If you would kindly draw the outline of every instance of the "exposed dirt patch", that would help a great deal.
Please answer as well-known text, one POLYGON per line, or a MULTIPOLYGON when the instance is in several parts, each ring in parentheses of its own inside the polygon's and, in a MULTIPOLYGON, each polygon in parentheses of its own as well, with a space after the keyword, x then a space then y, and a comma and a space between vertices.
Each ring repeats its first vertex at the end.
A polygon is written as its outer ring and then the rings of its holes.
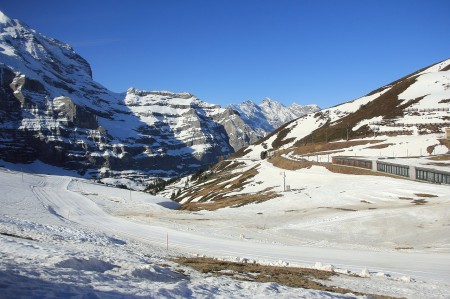
POLYGON ((416 205, 423 205, 427 203, 428 202, 424 199, 415 199, 417 200, 413 200, 412 203, 416 205))
POLYGON ((246 155, 252 151, 253 150, 246 148, 248 147, 243 147, 245 148, 242 148, 236 152, 230 157, 231 159, 240 158, 246 155))
POLYGON ((284 145, 289 143, 296 139, 295 138, 295 137, 284 139, 288 134, 291 130, 291 128, 288 128, 286 127, 279 131, 276 138, 272 143, 272 147, 275 149, 279 148, 284 145))
POLYGON ((233 196, 227 197, 217 198, 213 201, 205 202, 193 202, 187 203, 181 206, 180 209, 183 210, 195 211, 204 210, 214 211, 215 210, 226 207, 240 207, 252 203, 259 203, 281 196, 275 192, 266 189, 262 191, 255 194, 244 194, 233 196))
POLYGON ((306 168, 310 168, 314 164, 313 163, 306 161, 295 161, 284 158, 279 156, 275 156, 267 160, 271 163, 276 167, 288 170, 296 170, 306 168))
MULTIPOLYGON (((366 294, 339 287, 331 286, 326 286, 316 280, 329 280, 331 276, 338 275, 337 273, 305 268, 284 267, 274 266, 265 266, 257 264, 229 262, 208 258, 177 258, 172 260, 179 264, 193 268, 198 271, 204 273, 208 273, 217 276, 227 276, 237 280, 246 281, 251 281, 264 283, 269 282, 275 282, 281 285, 297 288, 302 288, 346 294, 351 293, 360 296, 367 296, 371 298, 394 298, 392 297, 370 294, 366 294)), ((354 279, 363 279, 356 277, 354 279)))
POLYGON ((399 199, 404 200, 414 200, 414 198, 408 197, 399 197, 399 199))
POLYGON ((439 196, 431 194, 423 193, 416 193, 413 195, 416 195, 418 197, 423 197, 430 198, 437 197, 439 196))
MULTIPOLYGON (((381 116, 385 122, 391 121, 397 117, 403 115, 403 110, 420 101, 420 97, 402 104, 398 99, 398 95, 404 91, 415 82, 417 76, 409 76, 393 83, 387 91, 374 100, 364 105, 361 105, 359 109, 353 113, 349 114, 338 121, 333 123, 328 123, 297 142, 296 146, 312 140, 319 141, 324 141, 361 138, 373 135, 373 132, 368 125, 362 126, 355 132, 351 129, 363 120, 381 116)), ((383 87, 380 91, 387 88, 383 87)), ((404 132, 408 134, 411 132, 404 132)))
POLYGON ((431 145, 433 146, 428 146, 426 150, 427 150, 428 154, 432 154, 433 153, 436 146, 437 145, 431 145))
POLYGON ((446 154, 444 155, 442 155, 430 157, 428 158, 429 160, 440 161, 450 161, 450 155, 446 154))
POLYGON ((218 198, 222 198, 227 193, 241 191, 247 182, 249 180, 255 176, 258 172, 255 167, 245 170, 243 168, 244 163, 231 161, 222 161, 209 170, 195 175, 191 178, 191 186, 187 189, 182 190, 176 198, 177 202, 184 200, 189 202, 195 199, 201 202, 209 201, 218 198), (238 169, 242 169, 241 173, 238 169))
MULTIPOLYGON (((448 150, 449 149, 450 151, 450 140, 444 139, 439 139, 440 144, 446 146, 448 150)), ((447 156, 449 156, 448 154, 447 156)))
POLYGON ((364 148, 366 149, 381 149, 386 148, 395 144, 391 143, 385 143, 387 144, 382 144, 368 147, 364 148))
POLYGON ((302 145, 301 143, 294 145, 296 146, 293 150, 294 155, 303 155, 321 152, 333 151, 341 149, 348 148, 355 146, 367 144, 371 144, 383 142, 383 140, 353 140, 351 141, 327 143, 329 142, 318 142, 310 144, 302 145))

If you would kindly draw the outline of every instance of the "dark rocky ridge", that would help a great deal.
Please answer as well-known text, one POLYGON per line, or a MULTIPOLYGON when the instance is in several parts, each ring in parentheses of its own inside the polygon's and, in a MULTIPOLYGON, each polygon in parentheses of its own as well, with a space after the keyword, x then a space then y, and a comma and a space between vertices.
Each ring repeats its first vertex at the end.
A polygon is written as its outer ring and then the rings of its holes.
POLYGON ((189 93, 173 93, 165 91, 140 91, 133 88, 122 94, 113 93, 93 80, 90 65, 69 46, 39 33, 17 20, 11 20, 4 16, 0 25, 0 159, 15 163, 30 163, 37 160, 53 165, 76 170, 81 174, 104 177, 171 177, 194 172, 203 166, 217 162, 222 157, 228 156, 240 148, 258 140, 261 136, 232 109, 224 109, 204 102, 189 93))

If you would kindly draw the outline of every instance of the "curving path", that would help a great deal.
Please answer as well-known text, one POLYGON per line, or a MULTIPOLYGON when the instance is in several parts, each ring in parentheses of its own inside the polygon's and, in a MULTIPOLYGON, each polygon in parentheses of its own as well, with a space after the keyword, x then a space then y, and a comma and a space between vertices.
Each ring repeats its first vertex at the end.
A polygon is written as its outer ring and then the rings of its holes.
POLYGON ((247 240, 226 240, 198 234, 178 231, 167 227, 150 225, 135 222, 108 214, 92 201, 81 194, 68 190, 68 186, 72 179, 68 177, 43 177, 41 183, 31 187, 33 193, 49 211, 65 221, 72 221, 89 227, 145 242, 166 246, 166 239, 168 234, 170 247, 186 253, 195 253, 215 257, 243 257, 260 261, 275 262, 280 260, 295 264, 312 265, 316 262, 335 265, 339 268, 360 272, 363 268, 367 268, 371 271, 376 271, 398 275, 405 275, 426 280, 450 281, 450 254, 442 253, 431 253, 384 252, 357 250, 344 250, 340 249, 253 243, 247 240))

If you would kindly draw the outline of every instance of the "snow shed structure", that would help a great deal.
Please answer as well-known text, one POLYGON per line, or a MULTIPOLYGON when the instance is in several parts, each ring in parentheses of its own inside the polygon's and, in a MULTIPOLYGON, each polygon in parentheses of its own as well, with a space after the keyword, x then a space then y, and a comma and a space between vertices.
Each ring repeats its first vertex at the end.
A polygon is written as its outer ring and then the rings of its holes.
POLYGON ((357 167, 359 168, 372 169, 373 164, 371 160, 368 160, 350 157, 336 156, 337 157, 332 157, 332 163, 341 165, 357 167))
POLYGON ((386 173, 414 180, 438 184, 446 184, 450 185, 450 172, 443 170, 430 167, 421 167, 420 164, 414 163, 404 163, 407 159, 381 158, 368 158, 356 157, 336 156, 332 158, 332 163, 335 164, 353 167, 368 169, 373 171, 386 173))

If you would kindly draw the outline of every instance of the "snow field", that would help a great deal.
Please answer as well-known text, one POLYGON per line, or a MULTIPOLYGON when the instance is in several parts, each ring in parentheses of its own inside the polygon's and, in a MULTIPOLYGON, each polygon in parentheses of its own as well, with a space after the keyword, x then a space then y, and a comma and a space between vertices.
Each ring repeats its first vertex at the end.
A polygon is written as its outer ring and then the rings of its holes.
MULTIPOLYGON (((94 294, 100 297, 140 296, 167 297, 237 297, 254 295, 316 298, 339 296, 327 293, 287 288, 274 284, 262 284, 234 281, 230 279, 205 276, 187 268, 183 268, 188 277, 181 275, 174 264, 167 260, 168 255, 191 254, 275 265, 312 267, 344 273, 351 272, 361 274, 365 268, 369 269, 369 281, 353 282, 358 288, 393 295, 409 294, 421 285, 416 298, 430 297, 439 298, 449 289, 449 241, 447 237, 449 193, 445 187, 380 177, 357 177, 331 173, 320 167, 286 172, 286 177, 293 190, 278 198, 262 203, 237 208, 227 208, 212 212, 203 211, 192 213, 167 209, 169 200, 126 190, 110 188, 70 177, 26 174, 22 183, 22 173, 0 171, 0 186, 3 193, 0 244, 0 280, 2 285, 11 285, 6 293, 63 296, 85 294, 94 294), (428 203, 418 206, 398 197, 418 198, 414 193, 430 193, 439 197, 427 199, 428 203), (166 252, 166 240, 169 236, 169 252, 166 252), (376 286, 370 282, 376 279, 376 286)), ((281 191, 282 177, 278 168, 264 161, 259 167, 255 182, 264 181, 281 191)), ((264 189, 268 184, 248 184, 248 191, 258 192, 257 186, 264 189)), ((252 161, 244 160, 250 168, 252 161)))

